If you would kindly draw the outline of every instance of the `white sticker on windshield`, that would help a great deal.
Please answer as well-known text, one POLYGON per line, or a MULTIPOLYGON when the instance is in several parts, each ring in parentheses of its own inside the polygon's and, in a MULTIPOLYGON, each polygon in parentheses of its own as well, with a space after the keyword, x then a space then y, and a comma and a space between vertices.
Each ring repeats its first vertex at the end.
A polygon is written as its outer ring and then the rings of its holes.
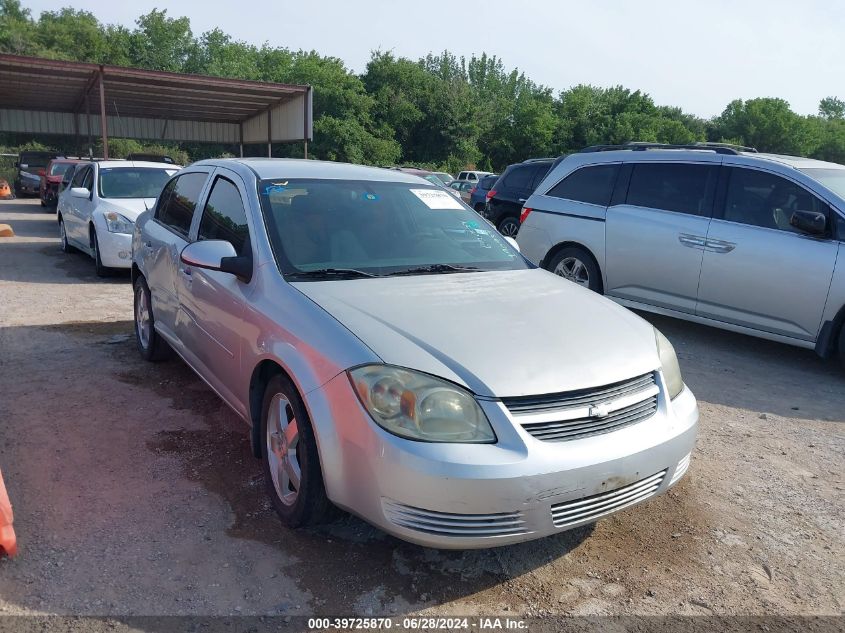
POLYGON ((464 208, 457 199, 447 192, 433 189, 411 189, 410 191, 431 209, 435 210, 452 209, 456 209, 460 210, 464 208))

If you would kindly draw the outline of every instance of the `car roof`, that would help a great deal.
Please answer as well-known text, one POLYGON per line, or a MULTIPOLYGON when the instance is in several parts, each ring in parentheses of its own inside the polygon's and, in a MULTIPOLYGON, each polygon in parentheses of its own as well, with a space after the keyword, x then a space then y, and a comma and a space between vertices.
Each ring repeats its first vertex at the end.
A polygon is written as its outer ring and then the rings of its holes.
POLYGON ((101 168, 137 167, 161 169, 166 169, 171 171, 180 169, 179 165, 170 164, 161 162, 143 161, 113 160, 101 160, 97 161, 86 161, 92 163, 96 162, 101 168))
POLYGON ((415 175, 400 170, 326 161, 301 159, 261 158, 234 158, 230 159, 210 159, 197 162, 191 166, 215 166, 233 168, 245 168, 251 171, 260 179, 289 178, 293 179, 308 178, 347 180, 361 180, 410 183, 408 184, 432 184, 415 175))

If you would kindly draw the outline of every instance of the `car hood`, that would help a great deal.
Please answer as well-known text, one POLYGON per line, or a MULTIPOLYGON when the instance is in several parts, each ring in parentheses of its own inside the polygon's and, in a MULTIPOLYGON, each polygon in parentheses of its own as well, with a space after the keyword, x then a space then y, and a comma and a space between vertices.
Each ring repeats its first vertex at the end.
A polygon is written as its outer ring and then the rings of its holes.
POLYGON ((624 380, 660 367, 653 328, 646 321, 609 300, 541 269, 514 271, 431 275, 294 283, 295 287, 335 317, 386 363, 419 370, 462 384, 479 396, 507 397, 553 393, 597 386, 624 380))
POLYGON ((112 211, 119 213, 134 222, 140 214, 149 208, 153 208, 156 198, 140 198, 138 199, 103 199, 101 204, 100 209, 104 213, 112 211))

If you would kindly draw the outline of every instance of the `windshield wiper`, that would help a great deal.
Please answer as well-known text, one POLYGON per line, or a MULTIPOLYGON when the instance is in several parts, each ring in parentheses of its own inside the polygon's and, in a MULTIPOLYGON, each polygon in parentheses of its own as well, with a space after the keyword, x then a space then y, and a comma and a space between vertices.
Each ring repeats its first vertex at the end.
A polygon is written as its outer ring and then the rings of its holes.
POLYGON ((391 273, 387 276, 415 275, 420 274, 460 273, 467 272, 478 272, 482 270, 476 267, 462 266, 447 264, 432 264, 429 265, 411 268, 391 273))
POLYGON ((378 275, 355 269, 343 268, 325 268, 316 270, 300 271, 294 273, 290 273, 288 276, 295 279, 308 279, 347 278, 365 278, 378 277, 378 275))

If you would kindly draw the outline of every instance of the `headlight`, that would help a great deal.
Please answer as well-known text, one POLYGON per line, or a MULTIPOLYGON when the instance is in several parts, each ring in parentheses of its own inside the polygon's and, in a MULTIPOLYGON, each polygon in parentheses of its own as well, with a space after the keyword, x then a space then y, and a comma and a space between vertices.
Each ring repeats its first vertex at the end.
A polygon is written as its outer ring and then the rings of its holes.
POLYGON ((115 212, 107 212, 104 217, 107 225, 108 231, 114 233, 119 233, 130 234, 133 232, 134 222, 120 214, 115 212))
POLYGON ((348 372, 352 384, 362 404, 377 424, 389 432, 405 438, 430 442, 475 443, 495 443, 496 437, 483 411, 470 393, 451 383, 422 373, 385 365, 371 365, 357 368, 348 372))
POLYGON ((669 393, 670 399, 673 399, 683 391, 684 385, 676 353, 671 343, 660 331, 655 328, 654 330, 663 373, 669 393))

